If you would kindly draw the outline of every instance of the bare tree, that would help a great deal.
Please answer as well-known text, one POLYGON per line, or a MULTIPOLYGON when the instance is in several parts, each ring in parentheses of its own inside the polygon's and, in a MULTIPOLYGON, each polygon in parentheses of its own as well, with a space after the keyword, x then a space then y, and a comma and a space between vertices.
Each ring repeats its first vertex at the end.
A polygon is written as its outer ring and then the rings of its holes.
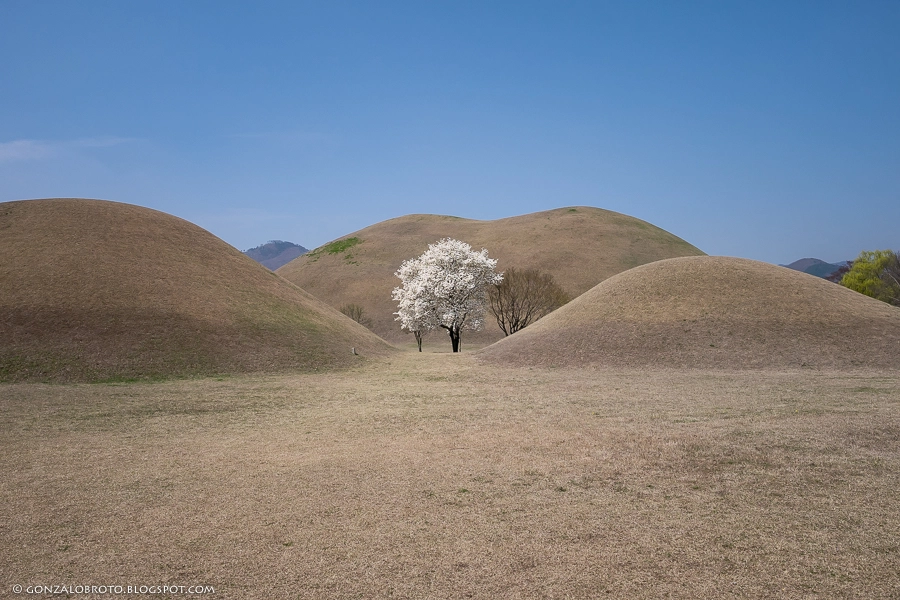
POLYGON ((888 286, 893 287, 894 293, 890 303, 896 306, 900 306, 900 251, 893 251, 890 259, 889 259, 882 272, 882 278, 888 286))
POLYGON ((503 281, 491 287, 489 295, 490 306, 499 326, 507 336, 523 328, 568 302, 571 298, 553 279, 552 275, 533 269, 520 270, 511 267, 505 272, 503 281))
POLYGON ((837 270, 825 277, 825 279, 834 283, 840 284, 842 280, 844 275, 848 273, 852 267, 854 261, 848 261, 847 264, 840 266, 837 270))
POLYGON ((354 303, 341 305, 339 311, 364 326, 369 327, 370 321, 365 315, 363 307, 354 303))

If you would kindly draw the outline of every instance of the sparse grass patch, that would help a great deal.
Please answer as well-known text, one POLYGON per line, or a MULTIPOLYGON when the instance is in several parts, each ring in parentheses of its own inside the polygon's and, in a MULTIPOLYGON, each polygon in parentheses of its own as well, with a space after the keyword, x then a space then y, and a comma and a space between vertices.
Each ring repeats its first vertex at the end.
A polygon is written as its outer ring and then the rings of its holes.
POLYGON ((328 254, 339 254, 360 243, 362 241, 357 237, 350 237, 327 244, 311 252, 309 256, 314 256, 317 254, 327 253, 328 254))

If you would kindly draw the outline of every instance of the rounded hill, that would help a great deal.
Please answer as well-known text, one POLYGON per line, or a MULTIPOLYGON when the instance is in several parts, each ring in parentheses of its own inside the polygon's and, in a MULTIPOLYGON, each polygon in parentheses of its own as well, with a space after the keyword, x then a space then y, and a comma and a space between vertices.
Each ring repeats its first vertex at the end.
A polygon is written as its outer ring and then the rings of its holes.
MULTIPOLYGON (((436 215, 411 215, 380 222, 311 251, 280 268, 277 273, 337 308, 351 303, 362 307, 372 330, 390 342, 406 339, 394 317, 397 306, 391 299, 391 290, 400 283, 394 274, 403 261, 421 255, 431 243, 449 237, 467 242, 476 250, 486 247, 491 258, 498 259, 497 270, 534 268, 551 274, 571 297, 578 296, 606 278, 632 267, 665 258, 703 254, 700 250, 681 239, 644 221, 615 212, 589 207, 570 207, 490 221, 483 221, 436 215)), ((504 335, 491 317, 482 333, 465 332, 463 342, 475 340, 488 344, 504 335)))
POLYGON ((317 370, 347 366, 360 358, 350 353, 353 346, 364 356, 387 354, 392 348, 368 330, 257 263, 208 232, 184 220, 151 209, 109 201, 74 199, 47 199, 0 203, 0 380, 86 381, 159 378, 221 373, 317 370))
POLYGON ((899 368, 900 364, 900 309, 810 275, 752 260, 721 257, 687 257, 659 261, 632 269, 607 279, 573 301, 529 327, 478 352, 481 359, 489 363, 539 366, 696 367, 700 368, 829 367, 899 368))

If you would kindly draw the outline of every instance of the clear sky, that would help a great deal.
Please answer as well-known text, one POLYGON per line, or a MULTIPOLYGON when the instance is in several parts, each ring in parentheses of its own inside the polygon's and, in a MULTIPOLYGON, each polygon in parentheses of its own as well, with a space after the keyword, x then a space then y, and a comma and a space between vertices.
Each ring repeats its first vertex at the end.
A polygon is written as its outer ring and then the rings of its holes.
POLYGON ((148 206, 191 220, 242 250, 272 239, 290 240, 311 248, 381 220, 412 213, 450 214, 467 218, 494 219, 565 206, 590 205, 626 213, 665 228, 709 253, 784 263, 810 255, 830 261, 854 258, 862 249, 900 248, 900 1, 588 2, 390 2, 66 1, 0 0, 0 201, 44 197, 94 197, 148 206))

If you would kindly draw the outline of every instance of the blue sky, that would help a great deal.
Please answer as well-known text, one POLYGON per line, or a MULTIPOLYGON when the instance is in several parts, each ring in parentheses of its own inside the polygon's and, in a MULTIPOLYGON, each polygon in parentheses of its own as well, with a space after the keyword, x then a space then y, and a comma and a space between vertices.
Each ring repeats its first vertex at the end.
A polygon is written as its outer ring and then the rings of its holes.
POLYGON ((707 252, 782 263, 808 256, 834 261, 853 258, 863 249, 900 248, 900 2, 283 2, 41 2, 0 0, 0 200, 65 196, 105 198, 155 208, 192 221, 242 250, 276 238, 313 247, 381 220, 412 213, 437 213, 492 220, 562 206, 591 205, 636 216, 673 232, 707 252))

